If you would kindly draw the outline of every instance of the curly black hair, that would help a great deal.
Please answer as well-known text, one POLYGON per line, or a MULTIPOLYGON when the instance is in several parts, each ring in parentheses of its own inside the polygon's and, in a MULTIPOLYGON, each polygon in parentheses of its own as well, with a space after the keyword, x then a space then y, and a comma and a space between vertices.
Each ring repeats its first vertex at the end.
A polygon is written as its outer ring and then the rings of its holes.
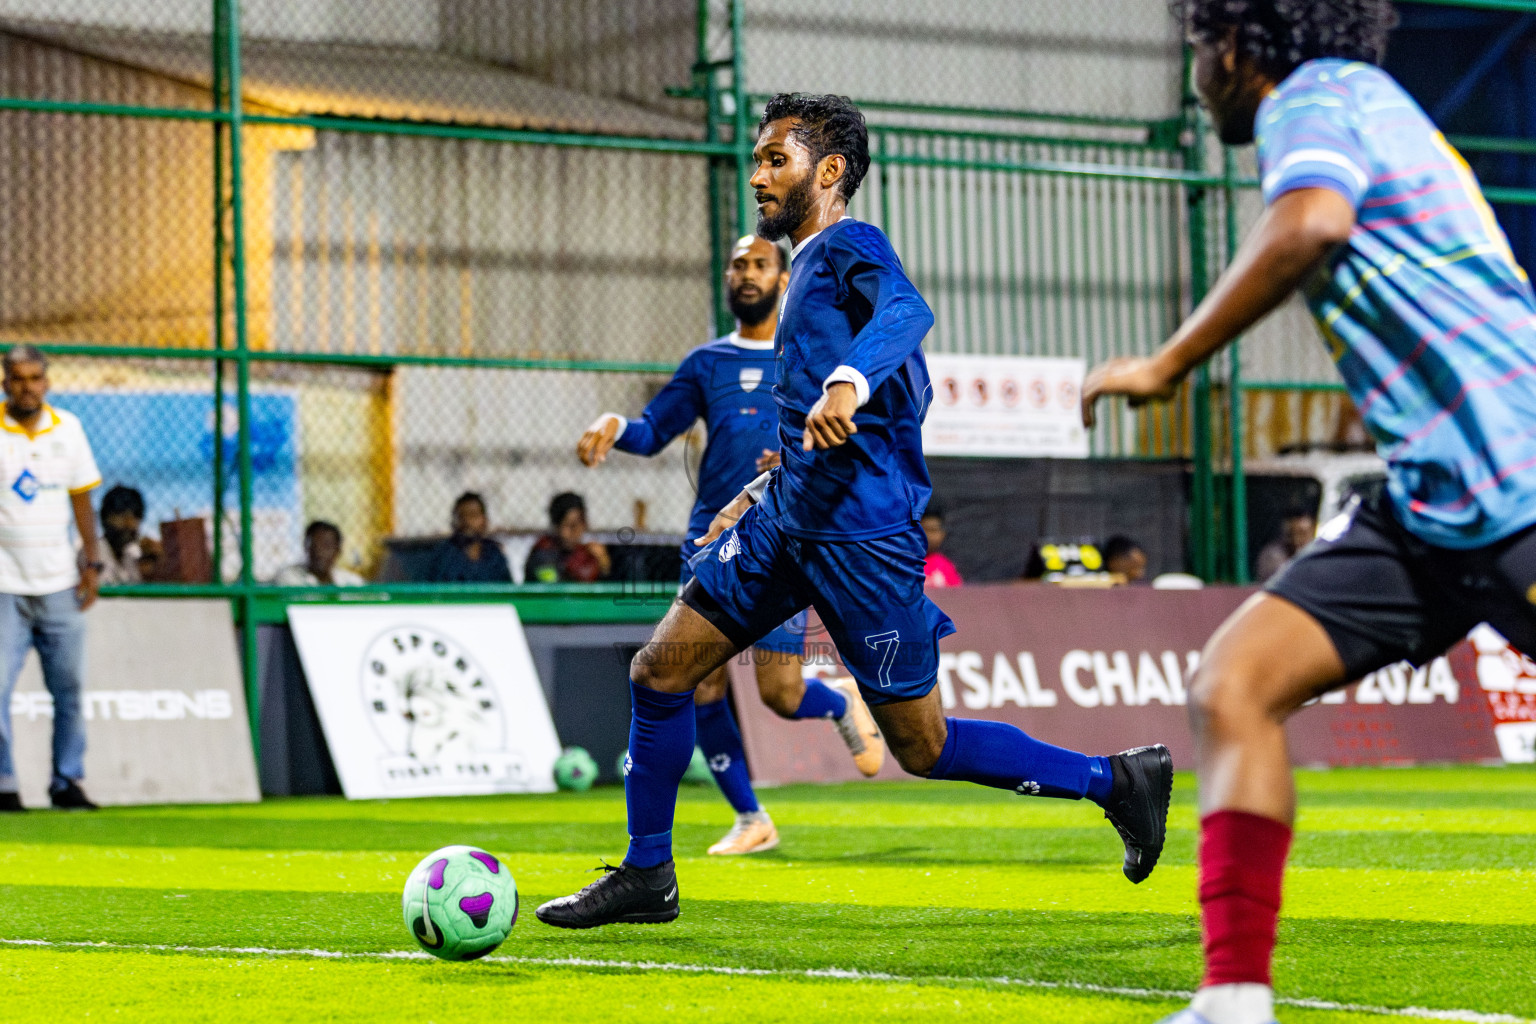
POLYGON ((1171 11, 1195 38, 1210 40, 1235 28, 1238 52, 1251 58, 1260 69, 1282 76, 1306 61, 1319 58, 1341 58, 1379 64, 1384 60, 1388 34, 1399 22, 1392 0, 1168 0, 1171 11))
POLYGON ((798 119, 799 124, 792 134, 807 147, 817 164, 828 155, 839 154, 846 159, 846 168, 838 183, 840 192, 845 200, 851 200, 868 171, 870 160, 867 129, 864 115, 847 96, 782 93, 773 97, 766 106, 759 127, 759 133, 771 122, 786 118, 798 119))

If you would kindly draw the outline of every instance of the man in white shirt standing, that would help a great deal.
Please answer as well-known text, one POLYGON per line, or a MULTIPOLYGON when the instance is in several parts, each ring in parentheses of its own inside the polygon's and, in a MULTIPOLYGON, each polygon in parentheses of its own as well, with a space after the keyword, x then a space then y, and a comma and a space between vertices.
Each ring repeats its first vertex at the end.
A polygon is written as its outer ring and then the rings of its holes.
POLYGON ((23 811, 17 791, 10 714, 12 692, 29 650, 36 647, 54 708, 50 801, 57 808, 95 809, 81 787, 85 743, 82 694, 85 632, 84 612, 96 601, 101 569, 95 518, 88 492, 100 485, 100 475, 82 426, 76 416, 47 404, 47 358, 32 345, 15 345, 3 357, 4 406, 0 416, 0 660, 0 811, 23 811), (68 532, 72 516, 84 549, 79 559, 68 532))

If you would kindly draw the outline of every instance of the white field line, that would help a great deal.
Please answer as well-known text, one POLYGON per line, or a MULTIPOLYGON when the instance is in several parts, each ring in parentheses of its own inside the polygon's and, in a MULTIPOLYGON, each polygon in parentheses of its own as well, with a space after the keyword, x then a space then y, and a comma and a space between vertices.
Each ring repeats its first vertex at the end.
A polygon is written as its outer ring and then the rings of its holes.
MULTIPOLYGON (((543 966, 739 976, 826 979, 912 983, 982 983, 1034 989, 1071 991, 1142 999, 1187 1000, 1194 994, 1187 991, 1159 990, 1010 977, 910 976, 836 968, 793 970, 640 961, 502 956, 486 956, 482 962, 543 966)), ((0 938, 0 945, 58 949, 96 949, 130 951, 315 958, 331 960, 398 960, 429 961, 435 958, 423 951, 342 952, 324 949, 171 945, 0 938)), ((1292 1007, 1464 1024, 1536 1024, 1528 1019, 1505 1014, 1490 1014, 1467 1010, 1446 1010, 1415 1007, 1397 1008, 1368 1006, 1312 999, 1276 997, 1278 1004, 1292 1007)))

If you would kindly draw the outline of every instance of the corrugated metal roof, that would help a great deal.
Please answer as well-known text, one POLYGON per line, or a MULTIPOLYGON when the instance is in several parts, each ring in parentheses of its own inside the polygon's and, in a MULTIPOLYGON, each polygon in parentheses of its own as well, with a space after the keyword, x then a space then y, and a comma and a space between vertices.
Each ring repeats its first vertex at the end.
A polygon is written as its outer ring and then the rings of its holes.
MULTIPOLYGON (((564 89, 485 61, 434 50, 301 41, 247 40, 242 42, 242 91, 247 101, 285 113, 436 122, 535 130, 690 139, 702 138, 702 126, 614 99, 564 89)), ((134 32, 0 18, 0 31, 207 88, 211 87, 210 43, 208 37, 134 32)))

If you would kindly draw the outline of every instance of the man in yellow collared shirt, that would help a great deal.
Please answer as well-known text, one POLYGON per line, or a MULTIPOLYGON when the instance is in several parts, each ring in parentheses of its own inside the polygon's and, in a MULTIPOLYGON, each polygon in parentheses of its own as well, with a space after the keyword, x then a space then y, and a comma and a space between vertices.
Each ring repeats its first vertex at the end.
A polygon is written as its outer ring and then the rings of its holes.
POLYGON ((100 485, 100 475, 79 419, 46 403, 48 385, 46 356, 32 345, 15 345, 3 357, 3 386, 6 399, 0 417, 0 660, 0 811, 23 811, 17 791, 10 714, 11 694, 29 649, 37 648, 54 710, 50 797, 54 807, 88 809, 95 807, 81 788, 85 742, 82 694, 85 630, 84 613, 96 600, 101 568, 95 519, 88 492, 100 485), (82 543, 83 558, 78 558, 69 534, 71 514, 82 543))

